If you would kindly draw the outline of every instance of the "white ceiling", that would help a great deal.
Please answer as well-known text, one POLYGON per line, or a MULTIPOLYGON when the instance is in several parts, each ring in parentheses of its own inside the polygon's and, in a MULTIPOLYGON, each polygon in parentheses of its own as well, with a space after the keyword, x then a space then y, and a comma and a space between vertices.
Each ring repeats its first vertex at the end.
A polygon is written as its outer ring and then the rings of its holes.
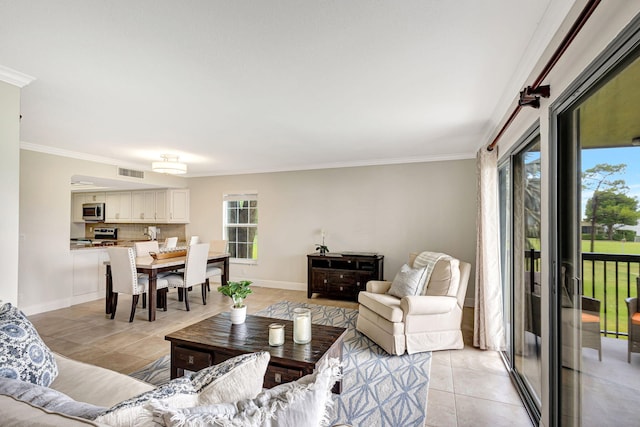
POLYGON ((36 78, 22 89, 21 141, 24 148, 107 162, 145 170, 164 153, 176 154, 189 165, 189 176, 213 175, 464 158, 471 158, 482 144, 488 143, 500 119, 507 112, 530 71, 575 0, 252 0, 215 1, 127 0, 0 0, 0 65, 36 78))

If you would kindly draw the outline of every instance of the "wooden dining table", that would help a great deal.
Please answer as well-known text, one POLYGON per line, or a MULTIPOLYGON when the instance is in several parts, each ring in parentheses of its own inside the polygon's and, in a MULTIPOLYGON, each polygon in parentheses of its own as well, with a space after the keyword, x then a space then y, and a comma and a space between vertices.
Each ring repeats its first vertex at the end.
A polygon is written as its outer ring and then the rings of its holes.
MULTIPOLYGON (((138 273, 147 274, 149 279, 148 292, 148 315, 149 321, 156 321, 157 296, 157 279, 158 273, 177 270, 185 267, 186 261, 186 256, 181 256, 156 260, 150 256, 141 256, 136 258, 136 268, 138 273)), ((221 277, 221 283, 226 283, 228 279, 230 253, 209 252, 207 259, 207 265, 221 268, 222 272, 221 277)), ((112 290, 111 266, 108 260, 106 266, 105 314, 111 314, 112 290)))

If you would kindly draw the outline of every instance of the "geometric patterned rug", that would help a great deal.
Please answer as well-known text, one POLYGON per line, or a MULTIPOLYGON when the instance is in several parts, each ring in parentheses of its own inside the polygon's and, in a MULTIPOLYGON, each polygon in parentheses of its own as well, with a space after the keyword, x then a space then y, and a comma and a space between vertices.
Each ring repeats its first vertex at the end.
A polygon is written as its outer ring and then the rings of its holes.
POLYGON ((334 407, 335 417, 331 424, 346 423, 354 426, 385 427, 409 426, 422 427, 425 421, 431 360, 431 352, 427 352, 400 356, 389 355, 376 344, 355 329, 357 310, 328 306, 283 301, 268 307, 256 314, 263 316, 291 320, 293 309, 299 307, 310 308, 312 316, 312 323, 348 328, 344 339, 342 360, 343 366, 342 394, 333 396, 335 403, 334 407))
MULTIPOLYGON (((330 425, 344 423, 355 426, 378 427, 423 427, 426 417, 427 400, 431 360, 431 352, 427 352, 400 356, 389 355, 372 341, 355 329, 357 310, 329 306, 283 301, 258 312, 257 315, 287 320, 291 320, 293 308, 304 307, 311 309, 312 323, 348 328, 343 343, 342 370, 343 374, 341 395, 333 395, 335 416, 330 425)), ((164 356, 131 376, 156 385, 166 382, 169 378, 169 356, 164 356)))

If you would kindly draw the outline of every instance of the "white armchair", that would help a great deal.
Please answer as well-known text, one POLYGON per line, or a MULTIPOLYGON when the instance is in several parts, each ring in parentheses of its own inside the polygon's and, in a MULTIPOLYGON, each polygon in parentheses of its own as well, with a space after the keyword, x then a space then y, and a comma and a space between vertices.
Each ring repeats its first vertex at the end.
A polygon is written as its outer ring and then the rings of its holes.
MULTIPOLYGON (((356 329, 366 335, 390 354, 403 355, 406 350, 409 354, 426 351, 463 348, 464 344, 461 329, 463 307, 471 265, 450 257, 442 257, 432 267, 432 273, 423 290, 418 289, 419 294, 399 297, 387 293, 390 289, 393 282, 385 281, 371 281, 367 283, 366 290, 359 293, 359 312, 356 329)), ((424 252, 419 255, 411 254, 408 265, 412 268, 424 268, 425 254, 433 254, 424 252)))

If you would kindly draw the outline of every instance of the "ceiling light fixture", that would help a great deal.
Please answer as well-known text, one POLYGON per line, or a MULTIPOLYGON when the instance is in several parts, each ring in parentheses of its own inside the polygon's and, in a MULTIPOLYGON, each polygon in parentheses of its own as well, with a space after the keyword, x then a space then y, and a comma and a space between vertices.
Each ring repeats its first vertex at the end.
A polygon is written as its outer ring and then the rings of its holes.
POLYGON ((159 156, 164 160, 160 162, 152 162, 152 170, 157 173, 176 174, 183 174, 187 173, 187 165, 178 161, 179 157, 176 155, 162 154, 164 155, 159 156))

